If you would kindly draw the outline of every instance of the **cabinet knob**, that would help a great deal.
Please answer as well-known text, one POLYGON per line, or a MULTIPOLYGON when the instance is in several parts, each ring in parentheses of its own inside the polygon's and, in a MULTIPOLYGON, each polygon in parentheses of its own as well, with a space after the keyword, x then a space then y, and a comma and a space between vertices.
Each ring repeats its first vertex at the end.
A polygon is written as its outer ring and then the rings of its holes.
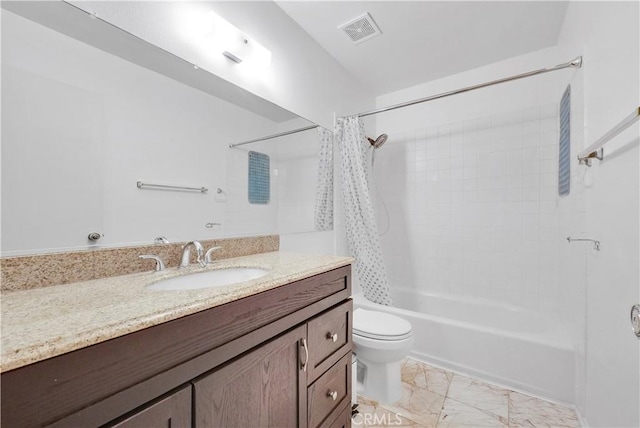
POLYGON ((330 340, 332 340, 332 342, 337 342, 338 338, 338 337, 337 333, 334 333, 328 332, 326 338, 330 340))
POLYGON ((336 400, 338 396, 338 392, 336 391, 328 391, 327 394, 328 398, 329 397, 334 401, 336 400))

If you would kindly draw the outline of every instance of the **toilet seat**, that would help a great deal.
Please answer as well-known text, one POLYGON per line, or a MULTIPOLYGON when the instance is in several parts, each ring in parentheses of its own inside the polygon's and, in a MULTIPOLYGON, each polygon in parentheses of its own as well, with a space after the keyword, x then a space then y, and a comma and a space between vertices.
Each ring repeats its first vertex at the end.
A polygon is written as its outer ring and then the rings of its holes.
POLYGON ((366 310, 358 307, 353 313, 353 334, 359 336, 382 341, 397 341, 406 339, 412 336, 412 325, 407 321, 394 315, 382 312, 366 310))

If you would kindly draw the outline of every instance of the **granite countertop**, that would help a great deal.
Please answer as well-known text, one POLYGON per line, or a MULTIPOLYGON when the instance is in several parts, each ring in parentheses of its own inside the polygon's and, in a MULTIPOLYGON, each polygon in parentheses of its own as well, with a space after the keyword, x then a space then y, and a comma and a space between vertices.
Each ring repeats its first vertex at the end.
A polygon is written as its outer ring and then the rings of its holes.
POLYGON ((4 372, 185 316, 343 266, 351 264, 353 259, 346 257, 310 255, 282 252, 272 252, 217 261, 213 266, 204 268, 193 266, 183 269, 169 268, 161 272, 146 272, 28 290, 3 292, 1 296, 2 323, 0 372, 4 372), (256 267, 270 270, 267 275, 245 282, 227 286, 192 290, 168 291, 146 290, 145 286, 165 278, 227 267, 256 267))

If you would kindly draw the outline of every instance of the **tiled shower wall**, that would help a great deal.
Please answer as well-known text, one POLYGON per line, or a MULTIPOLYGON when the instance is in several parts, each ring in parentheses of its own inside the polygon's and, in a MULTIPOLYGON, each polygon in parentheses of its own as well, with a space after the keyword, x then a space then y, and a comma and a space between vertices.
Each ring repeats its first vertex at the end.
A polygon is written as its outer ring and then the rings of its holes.
POLYGON ((557 173, 558 151, 558 106, 554 104, 469 120, 391 133, 387 142, 376 154, 372 186, 383 250, 392 287, 414 288, 422 291, 449 294, 505 302, 538 310, 555 312, 558 295, 558 249, 557 173), (382 200, 388 210, 388 220, 382 200))

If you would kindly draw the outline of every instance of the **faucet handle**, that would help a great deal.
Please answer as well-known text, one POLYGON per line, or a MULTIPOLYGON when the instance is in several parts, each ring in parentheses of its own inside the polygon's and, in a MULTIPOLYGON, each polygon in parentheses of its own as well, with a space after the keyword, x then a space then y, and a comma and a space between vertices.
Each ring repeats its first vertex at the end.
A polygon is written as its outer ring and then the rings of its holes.
POLYGON ((155 271, 157 272, 161 271, 165 269, 165 265, 163 261, 159 256, 153 255, 140 255, 139 258, 142 259, 151 259, 155 261, 156 262, 155 271))
POLYGON ((217 250, 224 248, 220 246, 217 246, 213 247, 206 251, 205 258, 204 260, 205 264, 212 264, 214 261, 212 257, 212 253, 217 250))

